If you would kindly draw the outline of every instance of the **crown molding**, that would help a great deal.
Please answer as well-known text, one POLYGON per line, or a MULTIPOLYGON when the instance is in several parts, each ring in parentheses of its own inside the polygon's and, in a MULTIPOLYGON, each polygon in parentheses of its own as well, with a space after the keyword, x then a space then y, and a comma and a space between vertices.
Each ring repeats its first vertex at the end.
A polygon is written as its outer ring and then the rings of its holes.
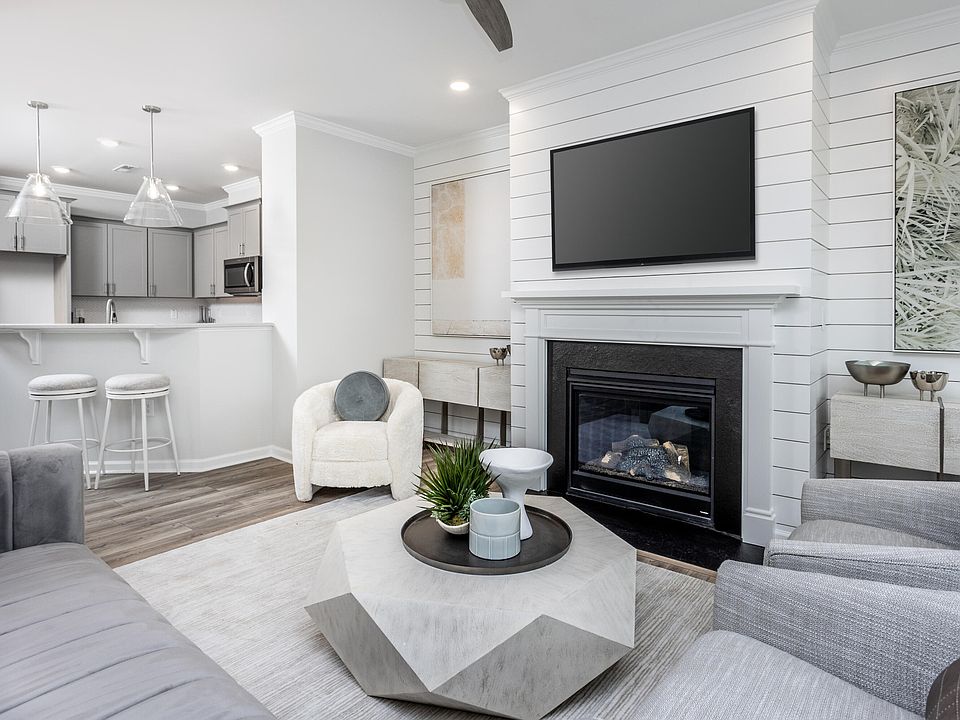
POLYGON ((222 186, 223 190, 229 195, 223 202, 223 206, 254 200, 262 197, 262 191, 261 180, 259 176, 254 176, 249 178, 222 186))
POLYGON ((291 111, 282 115, 254 126, 252 130, 262 137, 268 136, 286 129, 297 127, 304 127, 355 142, 371 146, 406 156, 412 157, 415 151, 414 147, 400 143, 342 125, 299 111, 291 111))
MULTIPOLYGON (((53 183, 54 190, 58 193, 74 199, 89 198, 131 203, 136 194, 94 188, 53 183)), ((218 200, 207 204, 174 200, 174 204, 177 208, 198 211, 205 211, 211 207, 215 207, 216 203, 225 202, 218 200)), ((18 193, 24 184, 24 179, 5 176, 0 176, 0 189, 10 190, 18 193)))
POLYGON ((461 135, 418 146, 415 149, 417 155, 442 150, 468 142, 492 139, 503 139, 509 142, 509 124, 507 123, 492 127, 475 131, 461 135))
POLYGON ((960 6, 914 17, 861 31, 840 36, 837 41, 834 48, 834 58, 831 58, 831 66, 835 57, 841 58, 846 53, 872 46, 885 44, 911 34, 922 34, 934 29, 950 25, 960 25, 960 6))
POLYGON ((611 55, 587 62, 502 89, 501 94, 509 101, 577 80, 591 77, 621 67, 642 63, 653 57, 682 50, 709 40, 721 38, 797 16, 812 14, 819 0, 785 0, 775 4, 655 41, 611 55))

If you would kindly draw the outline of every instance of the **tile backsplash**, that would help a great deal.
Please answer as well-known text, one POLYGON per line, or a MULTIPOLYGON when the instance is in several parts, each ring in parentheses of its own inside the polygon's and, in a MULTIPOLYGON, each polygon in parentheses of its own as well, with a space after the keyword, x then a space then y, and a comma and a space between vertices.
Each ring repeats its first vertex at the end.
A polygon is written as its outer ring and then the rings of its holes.
MULTIPOLYGON (((244 298, 207 299, 169 298, 127 298, 119 297, 114 299, 118 320, 122 323, 177 324, 198 322, 200 315, 199 307, 206 304, 212 317, 217 323, 256 323, 262 320, 260 299, 244 298)), ((105 323, 106 298, 73 297, 74 316, 82 315, 87 323, 105 323)))

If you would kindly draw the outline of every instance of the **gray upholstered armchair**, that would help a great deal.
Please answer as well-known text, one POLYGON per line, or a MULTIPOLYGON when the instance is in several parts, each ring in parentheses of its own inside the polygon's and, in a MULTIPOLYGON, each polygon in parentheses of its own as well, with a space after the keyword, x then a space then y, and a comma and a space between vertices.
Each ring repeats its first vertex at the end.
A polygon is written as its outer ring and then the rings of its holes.
POLYGON ((81 480, 83 471, 80 452, 74 446, 66 444, 51 444, 0 453, 0 553, 44 544, 69 542, 82 544, 84 540, 83 488, 81 480))
POLYGON ((960 591, 960 482, 837 480, 808 480, 803 487, 801 507, 801 525, 786 539, 773 540, 766 551, 765 564, 773 567, 807 571, 935 589, 960 591))
POLYGON ((729 562, 720 567, 715 595, 714 630, 699 638, 647 697, 636 717, 640 720, 702 720, 780 720, 806 718, 821 720, 921 720, 929 691, 938 675, 960 655, 960 594, 729 562))

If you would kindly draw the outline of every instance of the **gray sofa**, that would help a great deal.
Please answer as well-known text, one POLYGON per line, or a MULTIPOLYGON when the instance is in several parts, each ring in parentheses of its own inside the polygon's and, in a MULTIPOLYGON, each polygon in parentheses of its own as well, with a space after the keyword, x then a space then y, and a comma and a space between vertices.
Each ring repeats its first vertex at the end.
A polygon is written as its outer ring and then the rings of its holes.
POLYGON ((765 565, 933 589, 960 591, 960 482, 837 480, 811 480, 804 483, 801 504, 801 525, 786 539, 774 539, 766 549, 765 565))
POLYGON ((275 717, 178 631, 84 545, 81 451, 69 445, 51 445, 0 453, 0 718, 9 719, 109 718, 226 720, 275 717))
POLYGON ((647 697, 637 717, 643 720, 701 720, 708 717, 714 720, 917 720, 923 713, 929 691, 938 675, 960 655, 960 594, 729 562, 721 565, 716 585, 714 630, 699 638, 647 697))

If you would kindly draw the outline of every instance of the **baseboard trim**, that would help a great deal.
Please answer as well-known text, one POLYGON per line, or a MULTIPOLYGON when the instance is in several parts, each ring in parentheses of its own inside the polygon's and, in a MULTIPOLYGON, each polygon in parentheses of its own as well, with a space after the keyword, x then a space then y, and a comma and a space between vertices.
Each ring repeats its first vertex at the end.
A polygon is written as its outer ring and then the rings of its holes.
POLYGON ((292 453, 291 449, 283 448, 275 445, 270 448, 270 456, 276 459, 292 464, 292 453))
MULTIPOLYGON (((182 472, 205 472, 243 463, 273 457, 289 462, 289 460, 277 455, 273 446, 266 446, 257 448, 198 459, 181 459, 180 463, 182 472)), ((105 459, 104 468, 104 474, 108 475, 119 474, 130 474, 130 458, 105 459)), ((172 457, 160 459, 150 457, 150 473, 169 473, 177 471, 172 457)), ((91 472, 96 472, 97 460, 90 459, 91 472)), ((137 460, 138 472, 142 472, 142 460, 138 455, 137 460)))

